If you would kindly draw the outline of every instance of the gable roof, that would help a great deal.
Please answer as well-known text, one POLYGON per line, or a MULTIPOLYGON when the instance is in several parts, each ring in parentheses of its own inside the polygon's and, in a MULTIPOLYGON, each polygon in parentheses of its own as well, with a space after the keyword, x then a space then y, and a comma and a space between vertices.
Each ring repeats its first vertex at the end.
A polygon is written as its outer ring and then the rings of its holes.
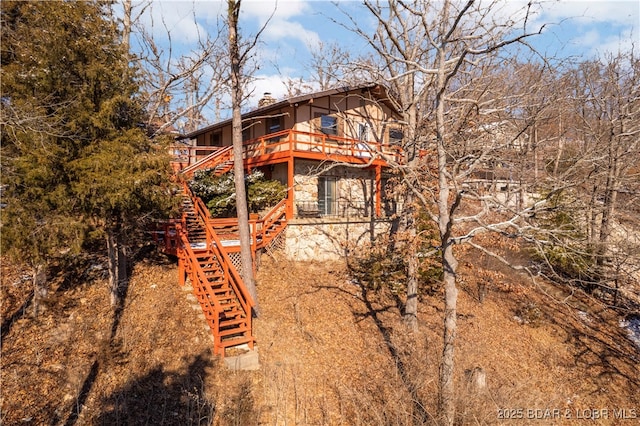
MULTIPOLYGON (((262 116, 267 114, 271 111, 308 102, 315 99, 338 94, 344 94, 356 91, 367 91, 393 111, 399 112, 396 107, 397 103, 392 98, 385 86, 375 83, 366 83, 358 86, 343 86, 331 89, 293 97, 261 107, 259 107, 249 112, 242 114, 243 119, 262 116)), ((231 118, 223 121, 209 125, 178 137, 178 139, 191 139, 209 131, 221 128, 231 124, 231 118)))

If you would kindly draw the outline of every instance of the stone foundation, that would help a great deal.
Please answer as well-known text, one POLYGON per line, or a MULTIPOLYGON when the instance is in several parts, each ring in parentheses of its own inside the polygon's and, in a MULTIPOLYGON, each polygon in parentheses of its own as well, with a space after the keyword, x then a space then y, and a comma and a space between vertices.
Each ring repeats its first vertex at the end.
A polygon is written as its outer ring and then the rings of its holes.
POLYGON ((372 224, 366 217, 360 220, 335 220, 317 219, 293 220, 289 222, 285 234, 286 241, 285 248, 286 256, 290 259, 303 261, 316 260, 321 261, 342 259, 353 249, 364 246, 370 243, 372 236, 372 226, 374 236, 389 232, 390 223, 385 221, 376 221, 372 224))

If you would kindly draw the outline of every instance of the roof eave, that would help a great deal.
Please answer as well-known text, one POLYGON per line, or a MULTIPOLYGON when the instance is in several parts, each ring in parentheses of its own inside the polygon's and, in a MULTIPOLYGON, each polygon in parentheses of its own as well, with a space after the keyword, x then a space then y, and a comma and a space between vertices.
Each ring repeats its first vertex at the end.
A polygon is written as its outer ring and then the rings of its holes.
MULTIPOLYGON (((398 112, 394 106, 387 89, 382 85, 375 83, 368 83, 356 86, 343 86, 319 92, 315 92, 310 94, 297 96, 273 103, 253 110, 242 115, 243 120, 257 116, 261 116, 272 110, 275 110, 284 107, 292 106, 311 101, 310 100, 341 93, 345 93, 357 90, 370 90, 378 87, 383 89, 386 96, 382 101, 391 109, 398 112)), ((177 137, 177 140, 186 139, 193 139, 199 135, 225 126, 231 124, 231 118, 223 121, 216 123, 177 137)))

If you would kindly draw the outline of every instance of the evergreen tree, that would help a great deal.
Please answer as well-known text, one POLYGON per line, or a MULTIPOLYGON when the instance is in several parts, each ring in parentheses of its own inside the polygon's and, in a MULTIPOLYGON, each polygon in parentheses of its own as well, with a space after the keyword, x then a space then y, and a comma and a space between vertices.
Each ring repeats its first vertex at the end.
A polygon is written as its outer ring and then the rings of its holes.
POLYGON ((157 140, 150 140, 141 124, 145 113, 136 100, 136 87, 133 70, 129 68, 116 23, 112 19, 108 4, 100 2, 18 2, 4 1, 2 7, 2 160, 3 209, 2 216, 3 251, 20 260, 25 260, 37 270, 44 269, 54 256, 73 250, 78 251, 90 235, 105 237, 109 249, 112 303, 118 304, 122 285, 126 280, 126 247, 134 229, 140 229, 145 218, 163 214, 169 206, 168 187, 168 153, 157 140))

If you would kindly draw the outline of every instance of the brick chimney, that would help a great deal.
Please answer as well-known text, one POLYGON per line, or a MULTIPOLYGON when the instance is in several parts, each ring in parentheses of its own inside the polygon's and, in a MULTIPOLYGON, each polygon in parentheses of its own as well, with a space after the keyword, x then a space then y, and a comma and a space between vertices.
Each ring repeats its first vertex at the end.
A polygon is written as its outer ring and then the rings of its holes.
POLYGON ((270 92, 265 92, 262 97, 258 102, 258 107, 263 107, 274 104, 276 101, 276 99, 272 97, 270 92))

